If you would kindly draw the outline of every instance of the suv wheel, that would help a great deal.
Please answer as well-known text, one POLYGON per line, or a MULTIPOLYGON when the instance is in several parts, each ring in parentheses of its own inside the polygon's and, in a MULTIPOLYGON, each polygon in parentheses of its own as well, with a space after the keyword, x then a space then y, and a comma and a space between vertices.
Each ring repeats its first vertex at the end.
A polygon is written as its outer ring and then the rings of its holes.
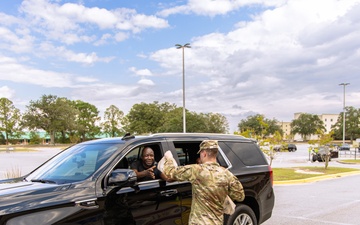
POLYGON ((237 206, 234 213, 228 218, 226 225, 257 225, 257 222, 255 214, 252 209, 249 206, 241 204, 237 206))

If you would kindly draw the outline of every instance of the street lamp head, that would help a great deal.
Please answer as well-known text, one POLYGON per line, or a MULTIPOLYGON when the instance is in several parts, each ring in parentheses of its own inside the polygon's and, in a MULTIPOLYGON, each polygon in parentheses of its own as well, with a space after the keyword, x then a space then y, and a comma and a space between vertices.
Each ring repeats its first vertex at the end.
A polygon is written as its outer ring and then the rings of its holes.
POLYGON ((190 43, 186 43, 185 45, 175 44, 175 45, 177 49, 186 48, 191 48, 190 43))
POLYGON ((349 83, 341 83, 338 85, 344 85, 345 86, 351 84, 349 83))

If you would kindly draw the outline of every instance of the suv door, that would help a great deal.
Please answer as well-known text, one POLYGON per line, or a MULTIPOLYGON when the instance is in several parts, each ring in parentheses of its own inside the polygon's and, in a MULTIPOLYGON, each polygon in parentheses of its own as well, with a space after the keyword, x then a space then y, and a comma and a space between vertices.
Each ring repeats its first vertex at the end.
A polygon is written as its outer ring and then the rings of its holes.
MULTIPOLYGON (((197 163, 197 159, 201 156, 196 152, 198 152, 200 143, 206 138, 202 137, 196 138, 198 137, 192 137, 190 141, 189 138, 173 138, 168 140, 169 149, 172 153, 179 166, 182 166, 197 163)), ((184 224, 188 224, 189 217, 191 209, 192 197, 192 184, 188 181, 184 181, 180 182, 176 182, 178 192, 181 199, 181 212, 184 224)), ((223 158, 221 154, 219 154, 217 160, 221 166, 222 165, 225 164, 225 160, 223 158)))
MULTIPOLYGON (((153 225, 157 224, 168 225, 182 224, 181 219, 181 201, 178 197, 178 192, 176 184, 159 179, 155 180, 138 182, 135 186, 119 188, 112 190, 106 195, 104 204, 105 208, 104 219, 105 225, 110 224, 130 224, 144 225, 149 224, 153 225)), ((150 146, 154 151, 156 161, 159 161, 163 155, 163 149, 167 149, 167 142, 152 142, 150 143, 142 144, 133 146, 124 154, 119 163, 122 165, 130 165, 132 161, 136 160, 136 157, 140 157, 142 149, 146 146, 150 146), (123 163, 124 160, 128 161, 127 163, 123 163)))

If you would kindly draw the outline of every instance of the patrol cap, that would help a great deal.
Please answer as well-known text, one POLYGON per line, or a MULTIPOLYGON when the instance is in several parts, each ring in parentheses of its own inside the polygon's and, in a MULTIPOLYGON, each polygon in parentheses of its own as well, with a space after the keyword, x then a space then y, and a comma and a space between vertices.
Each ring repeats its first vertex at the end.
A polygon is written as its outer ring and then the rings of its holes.
POLYGON ((200 145, 200 150, 196 153, 198 154, 203 150, 211 150, 215 152, 219 151, 218 150, 218 141, 216 140, 205 140, 203 141, 202 141, 200 145))

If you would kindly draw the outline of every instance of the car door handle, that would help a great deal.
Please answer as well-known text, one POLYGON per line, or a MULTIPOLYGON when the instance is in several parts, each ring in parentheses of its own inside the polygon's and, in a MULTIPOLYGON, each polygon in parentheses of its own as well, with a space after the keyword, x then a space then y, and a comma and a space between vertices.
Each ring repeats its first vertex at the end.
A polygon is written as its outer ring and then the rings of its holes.
POLYGON ((92 199, 84 200, 76 201, 75 204, 76 206, 84 209, 95 209, 99 208, 99 206, 96 201, 98 199, 94 198, 96 199, 92 199))
POLYGON ((160 194, 162 196, 169 197, 178 193, 177 189, 169 189, 171 190, 161 191, 160 194))

